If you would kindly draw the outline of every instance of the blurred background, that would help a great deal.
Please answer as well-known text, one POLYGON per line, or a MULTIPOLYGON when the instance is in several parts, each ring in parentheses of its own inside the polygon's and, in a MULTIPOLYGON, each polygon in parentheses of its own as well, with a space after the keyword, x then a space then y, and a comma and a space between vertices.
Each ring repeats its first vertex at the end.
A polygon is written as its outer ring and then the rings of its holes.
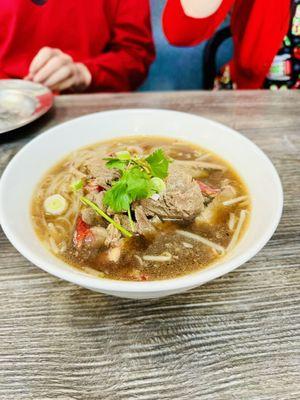
MULTIPOLYGON (((188 48, 176 48, 168 43, 163 33, 161 19, 165 0, 151 0, 151 7, 153 31, 157 54, 155 62, 152 65, 148 77, 138 91, 157 91, 180 90, 190 90, 203 89, 203 59, 206 41, 197 46, 188 48)), ((229 61, 232 56, 233 51, 232 40, 227 38, 220 46, 216 55, 216 62, 217 68, 229 61)), ((219 29, 229 25, 230 21, 228 16, 225 22, 221 25, 219 29)))

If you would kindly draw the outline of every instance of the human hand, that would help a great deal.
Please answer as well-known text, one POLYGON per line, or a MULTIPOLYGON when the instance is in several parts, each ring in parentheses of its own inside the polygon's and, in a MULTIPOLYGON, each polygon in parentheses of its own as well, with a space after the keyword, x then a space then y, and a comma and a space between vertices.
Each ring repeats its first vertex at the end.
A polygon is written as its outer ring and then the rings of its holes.
POLYGON ((58 49, 43 46, 33 59, 29 68, 29 74, 24 78, 35 82, 40 83, 48 87, 54 91, 61 91, 69 89, 76 91, 83 91, 91 84, 91 75, 87 67, 81 63, 74 62, 71 56, 70 56, 58 49))

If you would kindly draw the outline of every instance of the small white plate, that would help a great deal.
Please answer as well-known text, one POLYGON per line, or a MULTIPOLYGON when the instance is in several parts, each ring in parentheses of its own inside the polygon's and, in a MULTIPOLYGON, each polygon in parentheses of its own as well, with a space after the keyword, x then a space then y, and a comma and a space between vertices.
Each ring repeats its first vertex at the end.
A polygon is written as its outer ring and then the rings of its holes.
POLYGON ((0 134, 10 131, 25 125, 35 120, 47 112, 53 106, 53 94, 48 88, 36 83, 30 81, 13 79, 0 80, 0 134))
POLYGON ((230 272, 250 259, 265 245, 275 231, 281 216, 283 201, 282 187, 276 170, 266 155, 253 143, 242 135, 223 125, 194 115, 166 110, 133 109, 97 113, 78 118, 50 129, 27 144, 10 162, 3 174, 0 183, 0 220, 3 229, 11 243, 30 261, 51 274, 89 289, 121 297, 136 298, 149 298, 160 297, 188 290, 230 272), (214 152, 233 165, 248 186, 252 203, 252 213, 247 231, 232 252, 210 267, 182 277, 160 281, 138 282, 117 281, 89 276, 73 268, 57 258, 44 247, 33 230, 30 212, 30 205, 34 189, 45 172, 63 157, 75 149, 107 139, 141 134, 146 135, 157 135, 188 140, 214 152))

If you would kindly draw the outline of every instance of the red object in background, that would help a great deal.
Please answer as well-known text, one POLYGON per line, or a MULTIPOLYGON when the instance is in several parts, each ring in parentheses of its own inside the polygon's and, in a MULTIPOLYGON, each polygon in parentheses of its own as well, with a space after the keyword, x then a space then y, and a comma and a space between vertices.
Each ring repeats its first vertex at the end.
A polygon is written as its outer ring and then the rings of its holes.
POLYGON ((286 76, 290 77, 292 73, 292 62, 289 58, 289 60, 286 60, 284 63, 284 71, 286 76))
POLYGON ((47 46, 57 48, 72 56, 75 61, 84 63, 89 69, 92 75, 92 83, 91 90, 112 91, 127 91, 135 89, 144 79, 148 73, 148 69, 155 55, 150 22, 150 14, 148 0, 50 0, 41 5, 37 5, 31 0, 0 0, 0 78, 22 78, 27 75, 29 66, 33 58, 42 47, 47 46))
POLYGON ((184 13, 180 0, 168 0, 164 13, 163 22, 165 33, 168 39, 172 44, 180 46, 190 46, 195 45, 211 37, 232 8, 231 27, 234 44, 235 56, 230 66, 233 81, 237 83, 237 87, 243 89, 256 89, 261 88, 273 60, 276 55, 289 28, 290 16, 290 0, 272 0, 269 5, 265 0, 224 0, 218 10, 208 18, 191 18, 184 13))
POLYGON ((296 59, 300 60, 300 47, 298 46, 296 47, 295 47, 293 51, 294 55, 294 56, 296 59))

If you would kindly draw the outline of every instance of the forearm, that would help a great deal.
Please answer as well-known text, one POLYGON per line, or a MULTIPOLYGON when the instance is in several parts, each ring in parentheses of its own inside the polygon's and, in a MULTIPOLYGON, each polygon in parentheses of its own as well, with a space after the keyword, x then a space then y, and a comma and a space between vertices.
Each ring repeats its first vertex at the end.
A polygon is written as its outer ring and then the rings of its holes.
POLYGON ((206 18, 213 14, 220 6, 222 2, 222 0, 180 0, 184 11, 187 16, 195 18, 206 18))
POLYGON ((228 12, 234 3, 235 0, 168 0, 166 4, 163 16, 163 25, 166 36, 170 43, 179 46, 187 46, 196 45, 205 40, 209 39, 214 33, 218 27, 225 18, 228 12), (212 10, 211 6, 202 9, 203 13, 202 12, 203 17, 196 17, 196 13, 194 9, 193 16, 187 14, 187 7, 184 8, 183 3, 189 3, 190 5, 198 3, 202 5, 210 3, 214 4, 215 12, 212 10), (209 9, 212 14, 204 17, 204 12, 207 13, 209 9))

